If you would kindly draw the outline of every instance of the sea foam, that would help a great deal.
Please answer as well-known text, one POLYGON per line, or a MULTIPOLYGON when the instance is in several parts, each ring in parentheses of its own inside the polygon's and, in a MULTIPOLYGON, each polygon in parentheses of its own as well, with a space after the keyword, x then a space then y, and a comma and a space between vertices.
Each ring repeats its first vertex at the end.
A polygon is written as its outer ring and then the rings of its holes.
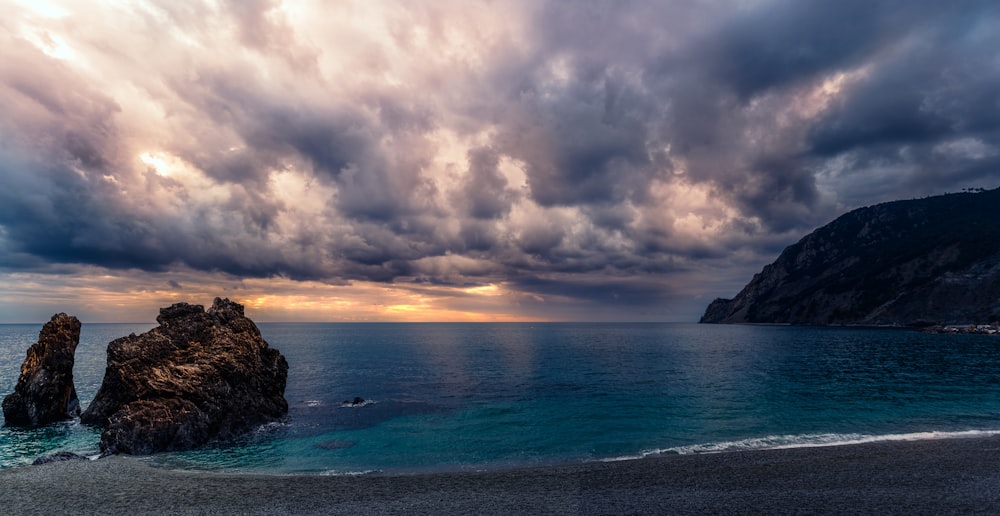
POLYGON ((682 455, 775 449, 782 449, 837 446, 884 442, 986 437, 1000 435, 1000 428, 990 430, 933 431, 878 435, 849 433, 843 434, 836 433, 793 435, 776 435, 738 440, 706 443, 647 450, 635 455, 619 456, 601 460, 605 462, 631 460, 660 455, 682 455))

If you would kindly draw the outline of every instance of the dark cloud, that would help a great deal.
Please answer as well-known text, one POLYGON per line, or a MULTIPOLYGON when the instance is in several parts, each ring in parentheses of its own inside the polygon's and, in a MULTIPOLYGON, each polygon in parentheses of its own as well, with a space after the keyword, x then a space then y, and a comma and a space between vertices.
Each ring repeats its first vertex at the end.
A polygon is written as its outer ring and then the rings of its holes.
POLYGON ((517 109, 520 119, 511 120, 506 128, 511 132, 500 136, 501 151, 528 164, 528 182, 533 200, 544 206, 571 205, 620 202, 638 193, 652 171, 646 145, 650 140, 649 125, 656 122, 644 119, 650 114, 643 104, 649 101, 629 91, 628 86, 616 82, 610 71, 590 81, 583 81, 574 75, 567 78, 570 87, 550 91, 544 84, 522 94, 517 109))
MULTIPOLYGON (((852 87, 846 96, 826 118, 812 128, 811 151, 821 156, 835 155, 858 148, 876 149, 903 144, 922 144, 939 140, 952 133, 955 122, 962 123, 953 114, 965 119, 967 114, 958 112, 945 106, 931 105, 933 90, 941 87, 943 68, 940 63, 933 67, 915 66, 912 61, 929 59, 936 62, 935 57, 924 52, 906 52, 904 56, 876 71, 852 87)), ((964 92, 951 91, 951 95, 960 96, 964 92)))
POLYGON ((501 175, 498 169, 500 156, 496 150, 489 148, 479 148, 469 151, 469 166, 466 180, 460 192, 460 196, 456 200, 456 204, 464 204, 469 215, 476 219, 494 219, 502 217, 510 211, 514 194, 508 187, 506 178, 501 175))
POLYGON ((667 285, 638 278, 605 278, 594 281, 582 281, 575 279, 544 278, 535 276, 512 279, 511 284, 520 291, 553 301, 564 300, 574 300, 581 303, 597 306, 609 306, 639 308, 659 306, 675 295, 667 285))
POLYGON ((848 87, 833 108, 810 127, 809 136, 810 154, 816 159, 842 159, 851 165, 842 178, 845 194, 855 191, 854 184, 869 184, 881 178, 885 184, 865 192, 845 196, 864 202, 901 190, 912 195, 926 195, 968 186, 995 186, 998 180, 995 155, 1000 129, 1000 68, 996 67, 1000 13, 995 5, 976 4, 975 9, 961 10, 944 7, 932 11, 889 51, 880 55, 858 80, 848 87), (848 175, 875 175, 855 183, 848 175))
POLYGON ((461 250, 467 250, 471 252, 487 252, 497 247, 502 242, 499 242, 500 237, 498 228, 495 222, 476 220, 463 221, 458 237, 459 237, 461 250))
POLYGON ((850 0, 836 2, 780 0, 763 4, 745 15, 736 17, 722 26, 718 34, 712 34, 710 39, 702 42, 708 47, 706 54, 696 55, 694 59, 703 60, 711 80, 718 80, 744 101, 771 89, 784 87, 834 71, 851 68, 864 62, 886 42, 897 36, 901 25, 905 27, 909 12, 901 2, 850 0))
MULTIPOLYGON (((526 295, 630 306, 664 306, 684 298, 673 288, 687 275, 712 278, 692 263, 757 270, 776 250, 849 207, 973 186, 994 187, 1000 178, 1000 10, 994 3, 769 1, 753 3, 623 1, 533 2, 478 6, 401 3, 388 15, 373 7, 341 13, 258 0, 248 3, 156 3, 33 28, 0 21, 0 176, 0 253, 4 270, 45 270, 52 262, 160 272, 179 267, 240 277, 274 277, 342 283, 349 280, 459 286, 502 283, 526 295), (50 55, 61 34, 81 56, 78 62, 50 55)), ((739 290, 729 275, 702 288, 739 290)))

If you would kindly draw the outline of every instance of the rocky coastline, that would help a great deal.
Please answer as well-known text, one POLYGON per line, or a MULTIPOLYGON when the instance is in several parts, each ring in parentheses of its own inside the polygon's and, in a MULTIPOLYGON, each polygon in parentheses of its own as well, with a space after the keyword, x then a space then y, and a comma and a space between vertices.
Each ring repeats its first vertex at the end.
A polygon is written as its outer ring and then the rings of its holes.
POLYGON ((926 333, 949 334, 971 334, 994 335, 1000 335, 1000 323, 995 322, 990 324, 945 325, 936 325, 920 329, 926 333))
POLYGON ((29 348, 15 392, 6 397, 3 404, 6 425, 38 426, 79 416, 82 423, 101 428, 100 447, 102 454, 141 454, 192 449, 211 443, 226 443, 262 425, 285 417, 289 408, 284 396, 288 365, 281 353, 268 345, 253 322, 245 316, 243 305, 218 297, 207 311, 200 305, 178 303, 160 310, 157 327, 140 335, 132 334, 110 342, 107 349, 107 365, 103 381, 92 403, 81 413, 72 380, 73 355, 78 342, 81 324, 76 318, 59 313, 43 328, 38 343, 29 348))

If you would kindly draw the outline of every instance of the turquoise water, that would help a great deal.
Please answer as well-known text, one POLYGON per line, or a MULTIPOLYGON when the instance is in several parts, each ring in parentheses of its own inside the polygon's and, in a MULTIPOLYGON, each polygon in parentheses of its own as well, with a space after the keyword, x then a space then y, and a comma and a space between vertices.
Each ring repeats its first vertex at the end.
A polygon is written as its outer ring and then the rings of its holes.
MULTIPOLYGON (((183 453, 160 454, 145 460, 169 468, 248 472, 340 474, 478 469, 628 458, 657 453, 680 453, 996 433, 1000 428, 1000 338, 992 336, 923 334, 905 330, 677 324, 271 324, 260 324, 264 337, 287 357, 290 367, 286 396, 291 408, 286 422, 266 426, 236 445, 183 453), (369 401, 361 406, 342 406, 357 395, 369 401)), ((0 429, 0 468, 28 463, 39 455, 61 449, 96 454, 98 432, 74 422, 33 430, 0 429)), ((78 392, 84 407, 92 399, 103 376, 105 346, 111 339, 152 326, 84 324, 75 373, 78 392)), ((12 392, 26 347, 36 340, 40 325, 0 325, 0 394, 12 392)))
MULTIPOLYGON (((68 450, 84 454, 99 454, 99 432, 76 421, 70 421, 46 426, 38 429, 24 429, 0 427, 0 468, 29 464, 37 457, 61 450, 68 450)), ((106 347, 111 340, 133 333, 141 333, 152 328, 155 324, 84 324, 81 329, 81 338, 75 355, 74 382, 82 407, 86 407, 93 399, 102 381, 106 362, 106 347)), ((42 324, 0 324, 0 398, 13 392, 28 348, 37 341, 42 324)), ((4 420, 0 412, 0 421, 4 420)))

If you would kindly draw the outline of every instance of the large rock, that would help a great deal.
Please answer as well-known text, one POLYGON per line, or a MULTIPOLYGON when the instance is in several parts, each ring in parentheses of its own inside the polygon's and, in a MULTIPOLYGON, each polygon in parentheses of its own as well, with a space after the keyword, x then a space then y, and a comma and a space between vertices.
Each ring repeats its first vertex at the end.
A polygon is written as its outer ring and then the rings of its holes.
POLYGON ((987 323, 1000 319, 1000 189, 973 193, 951 194, 921 199, 891 202, 849 212, 785 249, 775 262, 764 267, 734 299, 717 299, 708 306, 701 323, 780 323, 803 324, 914 325, 961 323, 987 323))
POLYGON ((103 426, 100 446, 104 453, 146 454, 155 452, 191 449, 212 442, 224 442, 284 416, 288 409, 284 395, 288 366, 283 356, 264 341, 256 325, 244 315, 243 306, 225 299, 216 299, 207 313, 202 306, 179 303, 160 310, 157 327, 141 335, 130 335, 111 342, 108 347, 108 363, 103 382, 94 400, 80 418, 84 423, 103 426))
POLYGON ((81 323, 77 318, 60 312, 43 326, 37 342, 28 348, 14 392, 4 398, 2 405, 6 426, 35 426, 72 418, 80 415, 80 407, 73 380, 74 354, 80 338, 81 323))

